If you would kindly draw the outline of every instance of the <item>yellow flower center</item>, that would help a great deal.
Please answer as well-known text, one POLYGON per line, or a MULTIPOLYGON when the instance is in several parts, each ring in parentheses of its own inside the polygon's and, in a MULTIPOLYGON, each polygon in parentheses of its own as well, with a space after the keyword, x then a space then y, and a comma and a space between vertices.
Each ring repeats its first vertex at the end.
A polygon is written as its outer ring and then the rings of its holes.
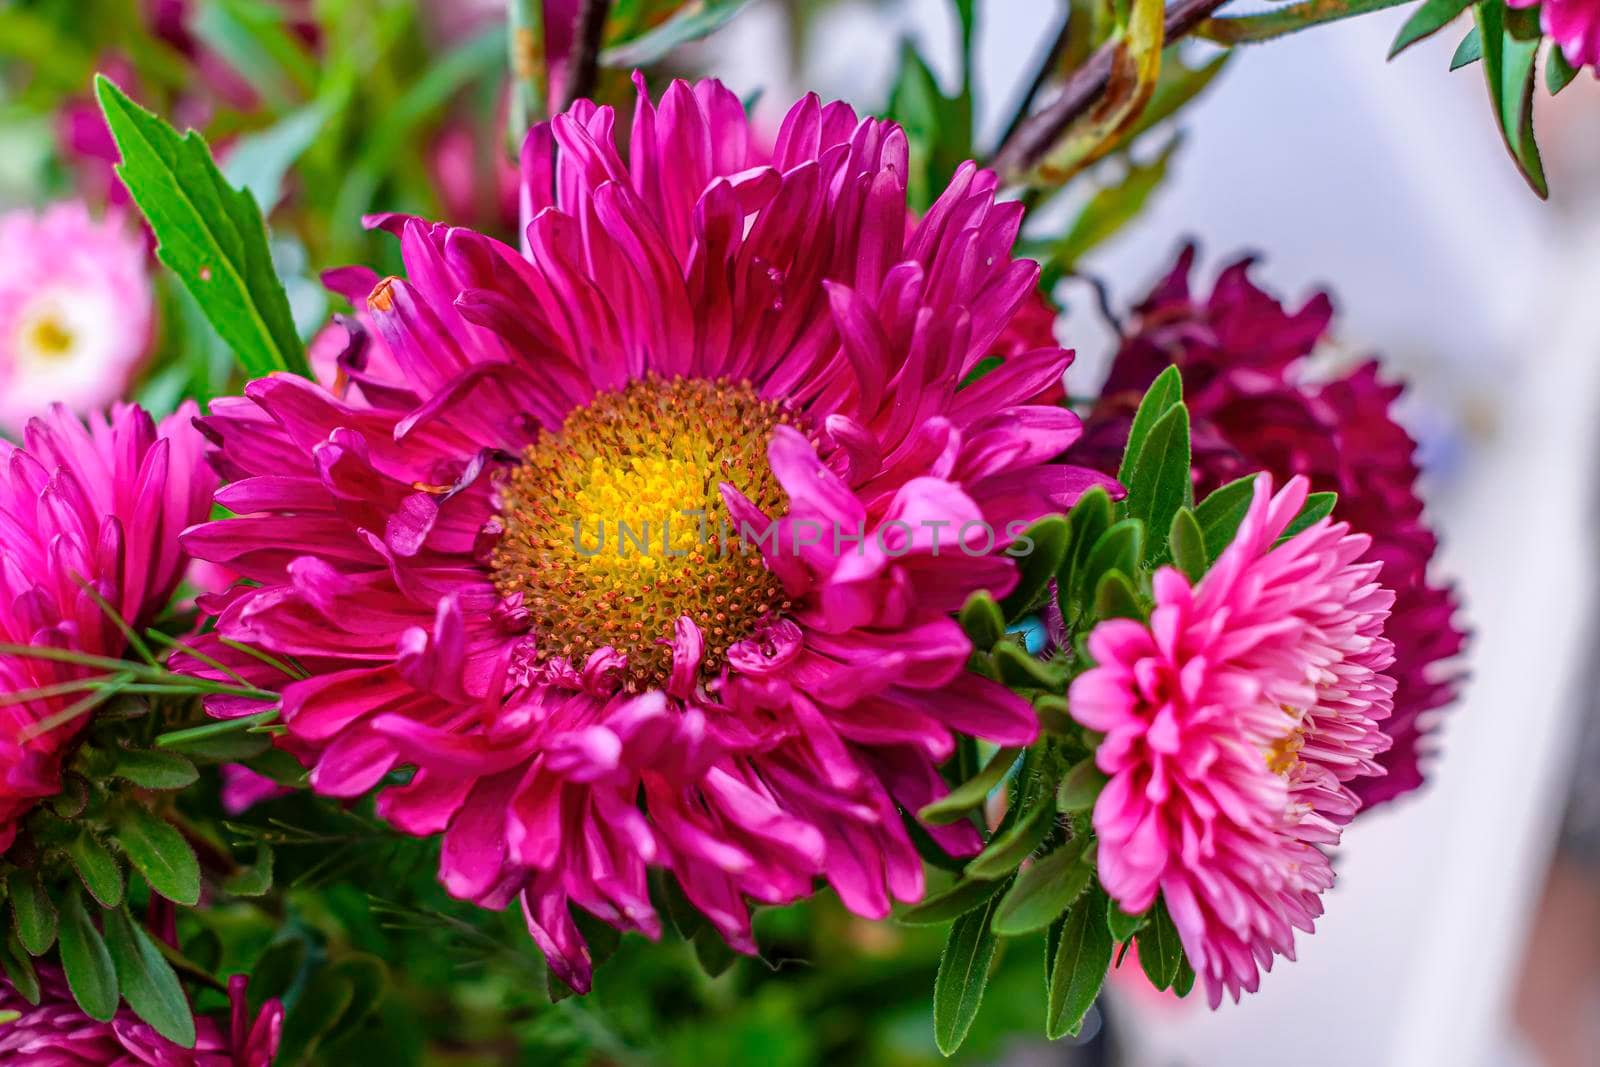
POLYGON ((1291 726, 1287 733, 1271 742, 1265 751, 1266 762, 1270 771, 1281 776, 1287 776, 1299 762, 1299 755, 1305 740, 1306 719, 1303 713, 1285 705, 1282 709, 1291 721, 1291 726))
POLYGON ((56 315, 45 312, 23 327, 23 344, 41 359, 49 361, 58 360, 69 356, 75 344, 75 335, 56 315))
POLYGON ((563 656, 579 669, 593 651, 608 646, 629 657, 624 684, 634 691, 661 685, 670 674, 675 623, 685 615, 697 625, 705 642, 702 677, 714 677, 729 646, 749 636, 763 620, 789 608, 781 584, 765 567, 751 535, 748 545, 729 516, 718 486, 729 482, 770 517, 786 511, 787 498, 769 469, 767 445, 775 426, 796 422, 786 404, 760 399, 749 385, 694 379, 663 380, 653 376, 605 394, 570 414, 559 431, 543 435, 498 484, 503 532, 490 561, 496 588, 503 595, 520 594, 531 617, 540 660, 563 656))

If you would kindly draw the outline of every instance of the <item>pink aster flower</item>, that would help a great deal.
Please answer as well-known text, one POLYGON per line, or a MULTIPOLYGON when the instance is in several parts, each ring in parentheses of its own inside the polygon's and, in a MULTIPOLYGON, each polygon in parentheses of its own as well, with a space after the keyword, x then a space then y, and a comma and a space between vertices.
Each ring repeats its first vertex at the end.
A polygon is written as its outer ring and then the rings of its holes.
POLYGON ((1540 7, 1540 27, 1563 52, 1568 62, 1576 69, 1585 66, 1600 67, 1600 2, 1592 0, 1507 0, 1508 6, 1521 9, 1536 6, 1540 7))
POLYGON ((101 408, 119 397, 147 350, 151 334, 153 300, 144 245, 138 233, 115 212, 97 221, 81 201, 63 201, 38 214, 22 209, 0 215, 0 429, 17 433, 29 418, 56 401, 79 413, 101 408))
POLYGON ((1147 910, 1161 895, 1214 1008, 1223 994, 1254 990, 1277 954, 1294 958, 1293 930, 1311 931, 1334 873, 1324 849, 1335 844, 1361 803, 1347 783, 1380 772, 1375 760, 1390 743, 1380 724, 1390 714, 1394 681, 1385 673, 1393 655, 1382 628, 1394 596, 1375 582, 1381 564, 1359 561, 1371 540, 1327 519, 1273 547, 1308 495, 1307 480, 1297 477, 1273 497, 1268 473, 1256 478, 1254 499, 1233 541, 1196 585, 1170 566, 1154 576, 1155 605, 1148 624, 1120 618, 1103 622, 1090 634, 1088 648, 1097 665, 1074 680, 1068 698, 1077 721, 1105 735, 1096 753, 1096 764, 1111 778, 1093 809, 1099 876, 1109 895, 1130 914, 1147 910))
MULTIPOLYGON (((308 677, 280 679, 287 746, 307 761, 316 791, 350 797, 384 784, 379 811, 409 834, 443 834, 441 880, 452 894, 494 908, 520 897, 533 935, 566 982, 587 989, 591 964, 568 905, 622 928, 657 934, 645 872, 665 867, 734 948, 753 951, 746 901, 793 901, 825 877, 854 912, 875 917, 923 892, 922 866, 902 818, 945 791, 936 769, 960 732, 1016 745, 1037 732, 1027 702, 963 669, 971 646, 951 616, 975 589, 1009 590, 1016 567, 1001 551, 1023 524, 1066 506, 1101 475, 1047 463, 1078 436, 1076 416, 1033 399, 1056 382, 1072 355, 1052 344, 1014 354, 972 387, 959 387, 1031 295, 1038 268, 1010 257, 1022 209, 995 201, 996 177, 968 164, 920 223, 906 220, 907 139, 899 128, 808 96, 790 111, 771 154, 757 151, 740 102, 719 83, 677 84, 655 106, 641 88, 626 164, 615 145, 613 110, 584 101, 531 132, 524 150, 525 249, 519 251, 470 231, 392 215, 375 221, 399 237, 408 277, 381 280, 365 302, 385 358, 342 360, 347 397, 287 375, 257 380, 202 421, 230 483, 217 498, 238 517, 191 530, 186 545, 254 582, 213 600, 218 633, 293 659, 308 677), (622 522, 653 548, 619 546, 622 522)), ((934 832, 953 851, 979 843, 961 828, 934 832)))
POLYGON ((196 1043, 191 1050, 164 1038, 124 1005, 110 1021, 100 1022, 83 1013, 75 1002, 62 972, 49 965, 38 966, 40 997, 38 1005, 29 1002, 6 977, 0 977, 0 1012, 17 1012, 18 1018, 0 1025, 0 1061, 33 1067, 271 1067, 279 1042, 284 1011, 278 1001, 270 999, 252 1019, 245 997, 247 981, 242 974, 229 979, 230 1018, 226 1029, 204 1016, 196 1019, 196 1043))
MULTIPOLYGON (((177 534, 208 514, 216 479, 203 460, 204 442, 190 423, 197 412, 191 403, 157 426, 143 410, 125 404, 84 424, 60 406, 28 424, 22 448, 0 440, 0 642, 118 657, 127 649, 120 630, 95 601, 96 594, 136 628, 145 626, 168 602, 188 563, 177 534)), ((81 666, 22 655, 0 654, 0 851, 10 846, 20 817, 39 799, 57 794, 62 754, 86 722, 78 703, 85 693, 40 693, 44 689, 82 679, 93 672, 81 666)))
POLYGON ((1179 366, 1194 424, 1196 492, 1202 495, 1231 480, 1264 468, 1281 479, 1304 474, 1315 491, 1336 491, 1340 518, 1373 540, 1371 557, 1384 563, 1380 581, 1397 597, 1385 630, 1396 647, 1394 715, 1384 724, 1395 745, 1378 759, 1385 774, 1355 782, 1352 787, 1369 807, 1420 787, 1434 713, 1456 699, 1460 672, 1450 662, 1462 649, 1466 635, 1454 619, 1458 604, 1453 588, 1428 576, 1438 544, 1416 490, 1415 443, 1390 413, 1403 388, 1380 381, 1375 360, 1330 379, 1309 369, 1309 355, 1327 332, 1333 309, 1327 295, 1318 293, 1292 314, 1249 280, 1249 258, 1225 268, 1207 299, 1192 295, 1189 280, 1195 252, 1189 246, 1172 270, 1138 308, 1135 327, 1116 356, 1102 393, 1069 457, 1107 471, 1116 470, 1139 397, 1167 365, 1179 366))

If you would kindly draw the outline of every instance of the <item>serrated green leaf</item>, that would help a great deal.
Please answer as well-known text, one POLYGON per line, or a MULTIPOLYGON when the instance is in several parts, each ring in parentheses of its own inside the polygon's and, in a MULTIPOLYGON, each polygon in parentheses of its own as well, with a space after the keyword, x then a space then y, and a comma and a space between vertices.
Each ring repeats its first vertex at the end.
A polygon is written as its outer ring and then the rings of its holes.
POLYGON ((1005 635, 1005 618, 998 605, 987 591, 979 590, 970 596, 958 614, 958 620, 977 651, 988 651, 1005 635))
POLYGON ((148 934, 120 908, 104 913, 105 938, 123 997, 135 1013, 164 1037, 184 1048, 192 1048, 197 1040, 193 1015, 175 972, 148 934))
POLYGON ((1136 936, 1139 959, 1146 976, 1155 988, 1164 990, 1171 986, 1178 973, 1184 954, 1178 934, 1163 901, 1158 898, 1143 929, 1136 936))
POLYGON ((130 806, 118 821, 118 843, 133 865, 157 893, 178 904, 191 907, 198 902, 200 887, 199 865, 192 848, 176 828, 139 806, 130 806))
POLYGON ((117 752, 115 762, 110 773, 139 787, 154 790, 172 790, 185 788, 198 780, 198 772, 191 761, 175 752, 130 749, 117 752))
POLYGON ((1285 528, 1276 543, 1280 544, 1332 514, 1337 502, 1337 494, 1332 492, 1310 493, 1301 509, 1285 528))
POLYGON ((953 1055, 965 1040, 980 1007, 997 941, 991 929, 992 916, 998 900, 992 897, 987 906, 967 913, 953 923, 941 958, 935 982, 933 1011, 936 1045, 945 1056, 953 1055))
POLYGON ((1021 747, 1001 748, 977 775, 952 789, 946 796, 922 808, 917 815, 924 821, 934 825, 957 822, 984 803, 991 791, 1000 783, 1015 764, 1022 751, 1021 747))
POLYGON ((1162 371, 1147 389, 1134 416, 1117 478, 1125 486, 1129 485, 1148 437, 1158 421, 1183 399, 1181 371, 1173 364, 1162 371))
POLYGON ((1050 515, 1037 520, 1026 529, 1013 547, 1020 548, 1031 543, 1031 551, 1016 558, 1018 581, 1014 589, 1000 604, 1002 613, 1007 622, 1015 621, 1032 608, 1045 593, 1048 583, 1058 572, 1069 546, 1071 529, 1069 520, 1064 515, 1050 515))
POLYGON ((15 867, 7 876, 7 887, 15 931, 22 947, 33 956, 40 956, 49 949, 56 939, 58 918, 55 905, 44 890, 35 872, 15 867))
POLYGON ((1195 513, 1206 550, 1207 566, 1214 562, 1232 541, 1252 501, 1256 475, 1252 474, 1236 480, 1218 488, 1196 506, 1195 513))
POLYGON ((1172 406, 1152 427, 1140 450, 1132 476, 1128 483, 1127 512, 1130 517, 1141 520, 1152 537, 1146 553, 1161 553, 1175 513, 1189 501, 1192 491, 1188 410, 1181 402, 1172 406))
POLYGON ((1046 1033, 1051 1040, 1079 1033, 1084 1017, 1097 998, 1110 965, 1112 944, 1106 921, 1106 896, 1097 886, 1079 899, 1061 922, 1059 931, 1054 935, 1055 949, 1048 987, 1046 1033))
POLYGON ((1424 0, 1411 15, 1398 33, 1390 49, 1388 58, 1392 59, 1415 43, 1436 33, 1462 14, 1476 0, 1424 0))
POLYGON ((1090 755, 1072 766, 1056 788, 1055 801, 1058 812, 1070 814, 1088 811, 1093 807, 1108 779, 1095 764, 1094 756, 1090 755))
POLYGON ((963 878, 898 915, 897 921, 906 925, 937 925, 957 918, 979 907, 1011 883, 1007 880, 972 880, 963 878))
POLYGON ((1475 24, 1467 33, 1459 43, 1451 59, 1449 69, 1453 72, 1482 59, 1482 38, 1478 28, 1475 24))
POLYGON ((1204 536, 1194 511, 1185 506, 1174 514, 1168 537, 1168 553, 1174 565, 1188 577, 1191 582, 1197 582, 1208 568, 1210 561, 1204 536))
POLYGON ((249 376, 256 377, 278 370, 311 376, 283 287, 273 271, 264 223, 251 194, 230 188, 220 174, 203 139, 193 131, 181 138, 169 124, 136 104, 103 75, 96 79, 97 96, 123 159, 116 169, 158 240, 157 256, 183 281, 249 376))
POLYGON ((86 830, 81 832, 67 847, 68 856, 86 888, 103 907, 114 908, 122 902, 124 887, 123 874, 120 864, 110 850, 86 830))
POLYGON ((59 935, 61 961, 68 984, 79 1007, 92 1018, 105 1023, 115 1015, 119 997, 116 972, 106 945, 84 907, 81 894, 74 888, 67 893, 62 911, 59 935))
POLYGON ((599 58, 602 65, 622 69, 648 67, 658 62, 679 46, 701 39, 719 29, 747 6, 752 0, 690 0, 679 5, 671 17, 636 37, 619 42, 602 51, 599 58))
POLYGON ((1557 95, 1576 78, 1580 70, 1569 63, 1558 42, 1552 42, 1546 56, 1545 69, 1546 87, 1551 96, 1557 95))
POLYGON ((1547 197, 1548 189, 1533 129, 1532 96, 1539 41, 1518 39, 1506 25, 1506 8, 1500 0, 1483 0, 1474 10, 1482 44, 1484 74, 1491 102, 1505 145, 1528 185, 1542 199, 1547 197))
POLYGON ((1079 837, 1036 859, 1020 873, 995 910, 992 928, 997 935, 1007 937, 1018 936, 1046 928, 1082 894, 1093 874, 1093 869, 1081 861, 1085 839, 1079 837))
POLYGON ((1010 826, 993 837, 983 851, 969 862, 965 870, 965 876, 972 879, 998 879, 1009 875, 1027 858, 1040 843, 1053 824, 1056 816, 1051 798, 1036 798, 1032 807, 1010 826))
POLYGON ((244 897, 259 897, 269 892, 272 888, 274 876, 274 855, 270 846, 265 841, 258 843, 254 863, 228 879, 224 887, 232 895, 244 897))

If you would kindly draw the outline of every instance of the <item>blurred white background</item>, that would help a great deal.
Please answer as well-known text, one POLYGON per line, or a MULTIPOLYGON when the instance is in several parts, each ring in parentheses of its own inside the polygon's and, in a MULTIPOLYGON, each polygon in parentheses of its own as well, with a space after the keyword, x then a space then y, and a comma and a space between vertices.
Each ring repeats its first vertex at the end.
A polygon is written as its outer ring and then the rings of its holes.
MULTIPOLYGON (((1294 964, 1281 964, 1258 995, 1215 1013, 1124 994, 1113 1008, 1128 1061, 1141 1067, 1386 1067, 1537 1067, 1541 1062, 1512 1023, 1511 1005, 1554 844, 1581 717, 1591 714, 1592 631, 1595 420, 1600 383, 1600 87, 1585 76, 1558 100, 1541 99, 1541 136, 1555 198, 1542 204, 1524 187, 1498 141, 1478 67, 1448 74, 1448 59, 1465 27, 1454 27, 1386 64, 1388 46, 1409 8, 1318 29, 1243 53, 1189 117, 1173 175, 1144 218, 1084 264, 1107 281, 1120 307, 1140 297, 1185 236, 1198 237, 1211 268, 1249 249, 1265 256, 1256 280, 1296 303, 1323 285, 1335 294, 1339 343, 1354 353, 1377 351, 1414 383, 1404 414, 1430 459, 1430 510, 1447 543, 1440 568, 1458 579, 1474 633, 1466 698, 1447 715, 1429 789, 1375 814, 1348 833, 1327 915, 1294 964)), ((780 3, 762 4, 729 28, 713 66, 740 92, 766 87, 771 102, 807 87, 875 109, 885 100, 900 37, 911 33, 944 71, 954 62, 954 32, 944 0, 836 4, 812 26, 814 67, 777 72, 765 58, 786 53, 787 18, 780 3)), ((1058 25, 1059 5, 1033 0, 981 2, 979 111, 992 137, 1058 25)), ((1111 338, 1082 291, 1069 290, 1059 338, 1079 350, 1079 385, 1094 387, 1111 338)), ((1599 1033, 1581 1049, 1600 1063, 1599 1033)))

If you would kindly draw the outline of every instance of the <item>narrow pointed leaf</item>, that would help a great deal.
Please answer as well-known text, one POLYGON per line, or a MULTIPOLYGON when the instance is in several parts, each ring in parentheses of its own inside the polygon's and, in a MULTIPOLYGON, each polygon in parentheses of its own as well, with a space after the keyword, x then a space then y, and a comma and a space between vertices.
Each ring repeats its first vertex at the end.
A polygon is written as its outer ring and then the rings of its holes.
POLYGON ((1054 804, 1042 799, 1008 828, 994 837, 980 854, 969 863, 965 872, 967 877, 977 879, 996 879, 1009 875, 1038 846, 1053 823, 1055 817, 1054 804))
POLYGON ((7 877, 7 886, 15 931, 22 947, 31 955, 38 956, 47 951, 56 939, 58 918, 55 905, 44 891, 35 872, 16 867, 7 877))
POLYGON ((1099 994, 1111 962, 1112 944, 1106 921, 1106 896, 1097 886, 1090 892, 1085 894, 1067 914, 1053 938, 1056 943, 1049 983, 1046 1034, 1052 1040, 1079 1032, 1083 1019, 1099 994))
POLYGON ((185 906, 194 906, 199 900, 200 876, 198 861, 190 845, 173 826, 142 808, 137 806, 127 809, 118 824, 118 842, 130 860, 154 890, 168 899, 185 906))
POLYGON ((936 925, 955 919, 982 905, 1010 883, 1004 880, 975 880, 961 879, 942 891, 905 910, 896 918, 899 922, 908 925, 936 925))
POLYGON ((994 911, 993 930, 999 936, 1020 936, 1047 927, 1078 899, 1088 885, 1093 873, 1092 868, 1082 862, 1084 840, 1080 837, 1035 860, 1020 873, 994 911))
POLYGON ((1481 60, 1482 56, 1482 40, 1478 26, 1473 26, 1459 43, 1451 59, 1449 70, 1455 71, 1481 60))
POLYGON ((933 1011, 936 1044, 946 1057, 957 1051, 965 1040, 980 1007, 996 945, 996 939, 991 929, 992 915, 998 898, 992 898, 987 906, 967 913, 953 923, 940 962, 935 982, 933 1011))
POLYGON ((1407 48, 1439 31, 1462 14, 1476 0, 1424 0, 1410 16, 1397 35, 1391 47, 1388 58, 1393 59, 1407 48))
POLYGON ((1569 62, 1558 43, 1552 42, 1547 55, 1545 68, 1546 84, 1549 93, 1553 96, 1558 94, 1577 77, 1579 70, 1569 62))
POLYGON ((1234 537, 1251 503, 1256 475, 1252 474, 1236 480, 1216 489, 1196 506, 1195 513, 1206 550, 1207 564, 1213 563, 1234 537))
POLYGON ((172 790, 185 788, 198 780, 198 772, 191 761, 175 752, 167 752, 156 750, 123 750, 117 754, 111 774, 142 788, 157 790, 172 790))
POLYGON ((1187 409, 1181 402, 1172 406, 1153 426, 1140 451, 1128 487, 1127 507, 1129 517, 1142 520, 1152 539, 1147 551, 1154 553, 1162 550, 1175 513, 1188 502, 1192 491, 1192 479, 1190 463, 1190 423, 1187 409))
POLYGON ((193 1048, 196 1038, 194 1018, 178 979, 171 966, 142 927, 133 921, 123 908, 104 913, 105 939, 115 966, 122 994, 134 1012, 164 1037, 185 1048, 193 1048))
POLYGON ((122 900, 124 888, 123 873, 119 862, 107 847, 87 831, 83 831, 67 846, 67 852, 85 887, 102 906, 110 908, 118 906, 122 900))
POLYGON ((1146 440, 1154 426, 1173 407, 1182 401, 1182 380, 1180 371, 1175 365, 1168 367, 1159 374, 1146 391, 1135 414, 1117 479, 1125 485, 1129 483, 1146 440))
POLYGON ((1210 565, 1204 535, 1192 509, 1185 507, 1175 512, 1168 536, 1168 552, 1173 563, 1193 582, 1197 582, 1210 565))
POLYGON ((59 937, 62 966, 70 988, 79 1007, 91 1018, 104 1022, 109 1021, 115 1014, 119 998, 117 976, 107 947, 84 907, 81 894, 75 889, 67 893, 62 912, 59 937))
POLYGON ((924 807, 918 814, 923 821, 936 825, 956 822, 984 803, 990 793, 1005 777, 1023 750, 1019 747, 1001 748, 977 775, 953 789, 944 797, 924 807))
POLYGON ((1163 901, 1158 899, 1145 926, 1136 936, 1140 964, 1151 983, 1156 989, 1167 989, 1173 984, 1184 956, 1177 932, 1163 901))
POLYGON ((1285 541, 1332 514, 1337 502, 1337 494, 1332 492, 1311 493, 1302 508, 1285 528, 1277 543, 1285 541))

